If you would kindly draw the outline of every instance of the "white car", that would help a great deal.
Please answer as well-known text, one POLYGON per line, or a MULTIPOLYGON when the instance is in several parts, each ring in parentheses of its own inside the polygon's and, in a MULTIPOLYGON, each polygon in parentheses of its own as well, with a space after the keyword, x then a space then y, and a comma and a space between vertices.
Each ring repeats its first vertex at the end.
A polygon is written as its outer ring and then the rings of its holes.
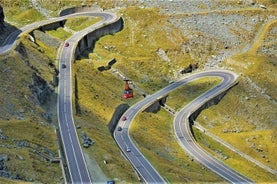
POLYGON ((131 152, 131 150, 128 146, 126 149, 126 152, 131 152))

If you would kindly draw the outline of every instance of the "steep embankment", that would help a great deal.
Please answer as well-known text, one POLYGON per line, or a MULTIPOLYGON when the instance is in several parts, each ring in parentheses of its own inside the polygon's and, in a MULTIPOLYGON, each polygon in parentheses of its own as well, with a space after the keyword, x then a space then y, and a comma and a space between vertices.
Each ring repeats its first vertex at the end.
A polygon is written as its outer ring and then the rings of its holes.
MULTIPOLYGON (((36 44, 32 42, 25 36, 19 40, 21 42, 15 50, 0 56, 0 100, 1 104, 0 109, 0 165, 1 177, 46 183, 47 182, 59 183, 63 181, 62 177, 60 165, 52 162, 57 157, 59 157, 57 139, 54 126, 56 123, 56 96, 52 82, 56 73, 50 53, 55 53, 55 47, 49 43, 48 48, 38 40, 36 44)), ((48 37, 43 39, 49 40, 48 37)))

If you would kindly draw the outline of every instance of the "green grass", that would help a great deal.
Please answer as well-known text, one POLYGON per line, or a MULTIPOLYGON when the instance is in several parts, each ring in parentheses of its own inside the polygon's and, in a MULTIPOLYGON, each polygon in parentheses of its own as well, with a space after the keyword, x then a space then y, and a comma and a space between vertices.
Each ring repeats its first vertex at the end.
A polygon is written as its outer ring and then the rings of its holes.
MULTIPOLYGON (((65 27, 66 27, 73 30, 74 31, 78 31, 83 29, 100 21, 100 18, 96 17, 82 17, 78 18, 71 18, 66 21, 65 27)), ((52 30, 46 31, 48 34, 61 40, 65 40, 69 38, 72 34, 72 33, 67 32, 65 29, 60 27, 56 30, 52 30)))
POLYGON ((133 7, 129 7, 126 11, 122 12, 125 25, 124 29, 115 35, 111 35, 100 38, 94 50, 97 56, 95 60, 96 63, 100 63, 104 59, 111 59, 115 57, 118 61, 114 66, 137 83, 141 88, 145 89, 148 93, 152 93, 167 85, 169 81, 173 78, 175 73, 186 66, 191 62, 193 62, 190 57, 181 51, 181 46, 185 38, 178 29, 174 27, 167 21, 167 17, 158 13, 157 9, 141 9, 133 7), (164 61, 156 55, 156 51, 160 48, 166 51, 171 61, 171 62, 164 61), (106 47, 108 45, 110 49, 106 47))
POLYGON ((69 38, 72 34, 66 31, 62 28, 58 28, 57 30, 52 30, 46 31, 48 34, 61 40, 65 40, 69 38))
POLYGON ((37 39, 36 43, 33 43, 25 37, 23 36, 21 40, 22 46, 23 46, 23 50, 25 50, 26 54, 23 59, 33 66, 46 81, 50 82, 53 78, 53 73, 54 73, 53 69, 49 65, 50 63, 55 64, 55 60, 57 52, 56 48, 52 47, 49 45, 47 45, 40 40, 40 38, 37 39), (36 59, 39 58, 41 59, 36 59))
POLYGON ((166 104, 175 110, 178 111, 187 104, 191 100, 196 98, 204 92, 212 88, 221 82, 221 79, 214 77, 205 77, 207 78, 198 79, 187 84, 177 89, 170 93, 167 99, 166 104))

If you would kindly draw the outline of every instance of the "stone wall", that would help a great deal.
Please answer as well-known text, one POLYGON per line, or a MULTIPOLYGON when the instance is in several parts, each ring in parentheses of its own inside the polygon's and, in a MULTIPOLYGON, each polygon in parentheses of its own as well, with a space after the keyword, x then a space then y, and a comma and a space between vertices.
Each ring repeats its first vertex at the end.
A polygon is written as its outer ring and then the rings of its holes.
POLYGON ((63 16, 75 13, 82 12, 94 11, 98 10, 98 11, 100 10, 94 7, 87 6, 83 6, 81 7, 74 7, 62 10, 60 13, 60 16, 63 16))
POLYGON ((79 41, 77 46, 75 50, 75 58, 78 58, 78 56, 82 55, 83 51, 88 50, 86 49, 93 50, 94 48, 95 42, 101 37, 105 35, 112 34, 113 34, 123 29, 124 23, 122 18, 120 17, 119 19, 114 22, 110 24, 104 25, 104 26, 93 31, 89 33, 85 36, 79 41))
POLYGON ((194 121, 195 119, 196 121, 196 119, 201 112, 203 110, 208 108, 213 105, 217 105, 220 101, 227 93, 228 91, 236 85, 238 84, 237 82, 235 83, 229 88, 224 91, 211 99, 205 103, 199 108, 192 113, 189 117, 189 121, 192 125, 194 121))

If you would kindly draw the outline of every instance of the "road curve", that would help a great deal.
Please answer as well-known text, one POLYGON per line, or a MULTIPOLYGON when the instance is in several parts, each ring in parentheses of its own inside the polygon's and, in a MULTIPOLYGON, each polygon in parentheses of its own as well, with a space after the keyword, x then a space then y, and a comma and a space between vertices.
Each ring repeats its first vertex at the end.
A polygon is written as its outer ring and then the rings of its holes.
POLYGON ((224 92, 230 88, 235 84, 237 76, 233 72, 227 71, 211 71, 213 72, 207 71, 209 72, 200 73, 194 76, 201 77, 206 77, 213 76, 221 78, 223 80, 220 84, 206 92, 194 100, 182 109, 175 117, 174 122, 174 126, 175 134, 178 140, 178 142, 185 151, 191 156, 199 162, 226 180, 232 183, 252 183, 252 181, 237 172, 226 165, 222 162, 212 156, 201 148, 196 142, 192 134, 189 119, 190 115, 197 110, 204 104, 211 99, 224 92))
POLYGON ((222 78, 223 79, 221 83, 212 89, 203 94, 188 105, 177 114, 174 121, 174 126, 176 137, 177 137, 182 148, 184 149, 201 163, 221 176, 228 181, 232 182, 247 183, 253 182, 230 168, 219 161, 212 157, 196 145, 188 124, 187 120, 190 114, 199 108, 204 103, 215 96, 223 92, 233 86, 238 76, 232 72, 225 70, 210 70, 208 71, 200 72, 186 77, 170 85, 140 101, 131 107, 123 114, 127 119, 124 121, 120 120, 114 132, 114 137, 118 145, 124 154, 132 164, 136 170, 142 177, 146 183, 165 183, 164 179, 158 173, 137 148, 130 137, 129 132, 130 127, 133 120, 138 113, 142 111, 153 103, 173 90, 187 83, 200 78, 213 76, 222 78), (122 130, 118 131, 118 127, 122 127, 122 130), (127 146, 131 151, 127 152, 127 146), (184 139, 186 143, 182 143, 184 139))
MULTIPOLYGON (((110 13, 106 12, 78 12, 80 13, 76 13, 63 16, 49 19, 40 21, 39 22, 35 22, 31 24, 29 24, 13 32, 9 35, 7 37, 1 45, 0 43, 0 54, 2 54, 8 51, 13 48, 16 44, 17 39, 23 34, 25 33, 29 33, 34 30, 39 29, 39 28, 49 24, 65 20, 69 18, 84 16, 96 16, 103 17, 106 24, 107 24, 113 21, 115 17, 110 13)), ((100 22, 96 24, 103 24, 103 20, 100 22)), ((89 29, 89 28, 90 27, 86 28, 89 29)))
POLYGON ((58 94, 58 106, 57 110, 60 129, 64 150, 66 157, 67 166, 70 174, 71 183, 92 183, 90 176, 78 138, 74 123, 72 111, 72 89, 71 62, 73 61, 77 44, 79 40, 96 29, 114 22, 119 18, 115 14, 107 12, 80 12, 56 18, 45 20, 28 25, 12 33, 6 38, 4 42, 0 47, 0 54, 3 54, 16 46, 16 41, 21 34, 25 33, 29 33, 34 30, 38 29, 43 26, 56 22, 62 21, 67 19, 71 17, 88 16, 95 16, 100 17, 103 19, 95 24, 86 28, 79 32, 71 36, 66 42, 68 42, 69 46, 62 49, 60 57, 60 66, 58 94), (66 67, 61 67, 64 63, 66 67))
POLYGON ((102 18, 101 21, 71 36, 66 42, 68 42, 69 46, 62 49, 60 57, 60 70, 59 77, 58 100, 58 116, 60 129, 64 150, 66 157, 68 169, 70 173, 72 183, 92 183, 82 150, 78 140, 77 132, 76 131, 73 118, 72 103, 72 77, 71 64, 74 59, 76 46, 80 39, 91 32, 103 26, 113 22, 117 20, 117 16, 114 14, 106 12, 87 12, 83 13, 79 13, 79 15, 92 16, 97 16, 102 18), (67 66, 62 68, 62 65, 67 66))

